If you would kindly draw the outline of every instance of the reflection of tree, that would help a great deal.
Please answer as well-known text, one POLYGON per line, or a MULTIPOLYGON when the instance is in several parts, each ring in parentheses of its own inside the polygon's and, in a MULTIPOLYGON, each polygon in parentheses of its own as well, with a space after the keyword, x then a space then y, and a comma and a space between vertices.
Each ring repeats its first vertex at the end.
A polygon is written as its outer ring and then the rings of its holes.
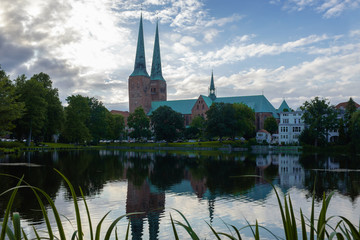
MULTIPOLYGON (((41 165, 37 167, 15 166, 3 166, 0 168, 0 172, 9 174, 15 176, 20 177, 24 176, 24 180, 31 185, 42 189, 49 194, 50 197, 55 197, 60 185, 60 177, 52 172, 52 167, 51 158, 49 158, 50 153, 41 153, 36 152, 32 153, 27 153, 15 162, 19 162, 41 165)), ((17 193, 12 209, 14 211, 18 211, 23 219, 29 219, 35 222, 40 222, 43 217, 37 200, 33 192, 27 188, 21 188, 17 193)), ((4 192, 4 191, 16 186, 18 180, 10 177, 0 176, 0 193, 4 192)), ((0 211, 1 213, 5 212, 7 202, 10 196, 10 193, 0 198, 0 211)), ((48 205, 44 197, 43 201, 46 207, 48 205)))
MULTIPOLYGON (((81 196, 78 190, 80 185, 85 195, 89 195, 98 194, 101 190, 106 182, 110 180, 117 180, 123 176, 123 171, 124 167, 123 165, 124 153, 121 152, 116 155, 112 150, 104 153, 100 151, 66 151, 58 153, 60 159, 58 168, 70 181, 74 187, 78 196, 81 196)), ((70 192, 68 190, 68 197, 71 198, 70 192)))
POLYGON ((157 156, 153 166, 153 169, 150 175, 150 179, 151 183, 158 187, 160 190, 165 190, 174 185, 181 182, 184 177, 184 173, 186 158, 182 157, 178 157, 170 155, 163 156, 157 156))
POLYGON ((346 196, 349 196, 353 202, 360 193, 360 189, 359 185, 360 177, 360 173, 351 170, 357 168, 356 161, 350 161, 349 156, 335 155, 337 156, 331 156, 323 154, 304 154, 300 157, 300 161, 306 169, 305 180, 304 186, 309 192, 308 196, 310 197, 315 187, 315 196, 318 201, 322 200, 323 192, 328 193, 332 191, 337 191, 346 196), (351 169, 348 171, 336 171, 336 169, 351 169))
POLYGON ((146 178, 148 177, 149 173, 149 166, 151 159, 149 158, 144 154, 139 153, 135 153, 135 156, 130 157, 127 159, 128 161, 126 173, 126 178, 136 186, 142 186, 146 178))

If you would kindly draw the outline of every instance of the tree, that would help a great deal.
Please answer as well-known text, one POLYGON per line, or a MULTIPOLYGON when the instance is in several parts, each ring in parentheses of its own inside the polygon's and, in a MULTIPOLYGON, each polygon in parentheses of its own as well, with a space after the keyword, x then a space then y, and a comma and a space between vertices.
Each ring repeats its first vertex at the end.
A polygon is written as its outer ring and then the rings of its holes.
POLYGON ((189 127, 185 129, 185 136, 187 139, 196 138, 200 138, 203 134, 205 127, 205 120, 201 115, 197 115, 192 121, 189 127))
POLYGON ((106 119, 108 127, 107 134, 107 139, 117 140, 121 140, 123 136, 124 132, 125 125, 123 116, 118 114, 112 114, 109 112, 107 112, 107 117, 106 119))
POLYGON ((31 79, 35 79, 42 84, 45 90, 45 94, 44 98, 47 103, 47 110, 45 122, 44 126, 42 130, 42 134, 45 141, 51 141, 54 134, 60 134, 65 119, 63 107, 59 98, 58 89, 52 87, 52 82, 49 75, 42 72, 34 75, 31 79))
POLYGON ((250 138, 254 136, 255 132, 255 112, 251 108, 244 104, 240 103, 235 103, 234 102, 233 107, 235 110, 236 127, 234 132, 237 136, 241 136, 246 138, 250 138))
POLYGON ((350 122, 351 134, 351 142, 355 147, 359 148, 360 146, 360 111, 357 111, 352 114, 350 122))
POLYGON ((21 119, 17 120, 16 132, 18 139, 20 139, 25 136, 27 136, 27 146, 29 146, 31 141, 32 137, 38 137, 40 136, 46 121, 48 104, 45 99, 46 91, 42 83, 41 83, 34 78, 29 79, 31 80, 26 80, 26 77, 23 75, 16 79, 16 91, 20 96, 18 100, 20 102, 24 102, 25 106, 25 112, 21 119))
POLYGON ((167 106, 162 106, 153 111, 150 117, 151 119, 151 124, 154 130, 155 136, 157 140, 164 140, 168 142, 172 142, 180 137, 184 129, 184 118, 180 113, 176 112, 167 106))
POLYGON ((24 110, 24 103, 17 101, 20 96, 15 93, 16 89, 12 82, 6 74, 4 70, 3 71, 0 66, 0 136, 10 133, 9 131, 15 127, 14 121, 22 117, 24 110))
POLYGON ((219 137, 221 141, 224 136, 235 136, 236 132, 235 130, 237 122, 235 118, 235 110, 231 104, 227 103, 214 103, 206 113, 207 117, 206 126, 206 133, 211 137, 219 137))
POLYGON ((73 95, 66 98, 67 103, 68 101, 68 105, 65 109, 65 113, 66 119, 64 129, 62 133, 62 137, 68 142, 76 143, 81 144, 88 142, 92 139, 90 132, 86 124, 90 121, 91 110, 88 97, 84 97, 80 95, 73 95))
POLYGON ((132 128, 132 132, 130 132, 130 137, 134 138, 138 140, 142 138, 147 138, 151 136, 151 133, 149 129, 150 125, 150 121, 148 117, 146 115, 142 107, 141 106, 137 108, 136 108, 134 112, 129 114, 128 120, 128 124, 129 128, 132 128))
POLYGON ((304 121, 306 128, 309 128, 309 130, 314 137, 314 145, 317 146, 319 142, 327 142, 327 135, 329 130, 333 130, 337 128, 337 123, 336 112, 333 106, 330 106, 329 102, 325 99, 319 99, 319 97, 316 97, 310 101, 311 102, 306 101, 301 108, 304 112, 302 118, 304 121))
POLYGON ((264 122, 264 129, 268 131, 269 133, 273 134, 277 132, 278 130, 278 124, 276 120, 273 116, 266 118, 264 122))
POLYGON ((102 138, 106 138, 108 126, 107 117, 108 110, 103 105, 101 101, 99 101, 95 98, 87 98, 90 109, 90 117, 86 123, 86 126, 89 128, 90 134, 92 138, 93 143, 97 144, 102 138))

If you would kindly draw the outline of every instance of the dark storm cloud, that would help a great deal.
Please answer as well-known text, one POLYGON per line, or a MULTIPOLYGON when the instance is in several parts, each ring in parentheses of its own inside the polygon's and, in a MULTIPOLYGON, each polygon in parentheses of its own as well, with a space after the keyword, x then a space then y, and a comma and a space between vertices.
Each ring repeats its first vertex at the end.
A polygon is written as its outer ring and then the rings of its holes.
POLYGON ((32 49, 23 46, 12 44, 11 40, 6 39, 0 30, 0 63, 3 69, 7 71, 11 71, 16 68, 23 63, 27 61, 32 57, 34 53, 32 49))

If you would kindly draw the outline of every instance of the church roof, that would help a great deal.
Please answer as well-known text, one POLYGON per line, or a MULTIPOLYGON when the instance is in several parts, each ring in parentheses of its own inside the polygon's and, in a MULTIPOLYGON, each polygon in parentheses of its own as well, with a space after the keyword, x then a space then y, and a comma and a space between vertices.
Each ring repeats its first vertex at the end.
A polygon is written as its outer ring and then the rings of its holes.
POLYGON ((154 111, 161 106, 168 106, 173 109, 173 110, 182 114, 191 114, 192 109, 197 100, 198 99, 186 99, 188 100, 184 100, 164 101, 156 101, 152 102, 150 111, 149 111, 148 115, 149 115, 154 111))
POLYGON ((144 76, 149 77, 149 76, 146 70, 145 51, 144 44, 143 27, 142 18, 142 14, 140 18, 140 23, 138 37, 137 47, 135 60, 134 69, 133 73, 129 76, 144 76))
POLYGON ((283 100, 283 101, 278 109, 278 111, 279 113, 284 111, 284 109, 288 109, 288 111, 291 111, 291 108, 290 108, 285 100, 283 100))
POLYGON ((152 63, 151 74, 150 79, 153 80, 161 80, 165 81, 165 80, 162 75, 161 61, 160 52, 159 36, 158 29, 158 22, 156 25, 156 29, 154 47, 152 63))
MULTIPOLYGON (((210 100, 212 98, 202 95, 201 96, 209 108, 214 102, 232 103, 230 104, 237 103, 242 103, 253 109, 256 112, 263 112, 272 113, 275 118, 279 118, 277 114, 277 111, 267 99, 264 95, 245 96, 229 97, 224 97, 218 98, 214 101, 210 100)), ((182 114, 192 114, 192 109, 198 99, 188 99, 186 100, 161 101, 153 102, 150 110, 148 114, 149 115, 159 107, 162 106, 170 106, 173 110, 182 114)))
POLYGON ((266 98, 264 95, 255 95, 251 96, 247 96, 227 97, 219 97, 213 102, 218 102, 229 103, 233 104, 234 103, 242 103, 253 109, 256 112, 265 112, 272 113, 274 117, 278 118, 277 113, 276 115, 276 110, 273 106, 266 98))

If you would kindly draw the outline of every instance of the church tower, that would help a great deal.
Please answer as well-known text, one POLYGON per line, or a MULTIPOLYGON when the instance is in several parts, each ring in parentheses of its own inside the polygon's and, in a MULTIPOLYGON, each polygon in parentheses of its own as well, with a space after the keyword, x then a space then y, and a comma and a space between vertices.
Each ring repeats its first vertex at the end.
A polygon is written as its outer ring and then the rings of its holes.
POLYGON ((151 79, 150 87, 151 85, 151 97, 152 101, 166 101, 167 99, 167 87, 166 82, 162 75, 161 61, 160 52, 159 36, 158 29, 158 23, 157 21, 156 28, 155 38, 152 64, 150 80, 151 79))
POLYGON ((136 53, 134 69, 128 80, 129 107, 130 113, 134 112, 137 107, 142 106, 146 114, 150 110, 151 106, 151 99, 152 101, 150 90, 150 78, 146 70, 145 51, 144 44, 143 27, 142 14, 141 14, 136 53))
POLYGON ((209 91, 209 96, 208 96, 213 102, 216 98, 215 91, 214 79, 213 76, 213 72, 212 71, 211 80, 209 91))

